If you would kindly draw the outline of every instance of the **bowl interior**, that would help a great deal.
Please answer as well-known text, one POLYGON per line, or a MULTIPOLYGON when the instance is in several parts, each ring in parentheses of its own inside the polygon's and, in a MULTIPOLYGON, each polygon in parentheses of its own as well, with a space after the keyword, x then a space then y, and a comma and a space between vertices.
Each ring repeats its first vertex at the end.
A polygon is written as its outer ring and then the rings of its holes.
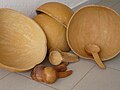
POLYGON ((85 48, 86 45, 91 44, 95 44, 99 46, 101 50, 99 54, 102 60, 107 60, 113 57, 119 53, 120 49, 120 18, 118 14, 116 12, 109 8, 101 6, 87 6, 80 9, 80 10, 73 15, 69 23, 67 33, 67 38, 69 45, 74 52, 78 55, 84 58, 92 58, 92 56, 86 53, 85 48))

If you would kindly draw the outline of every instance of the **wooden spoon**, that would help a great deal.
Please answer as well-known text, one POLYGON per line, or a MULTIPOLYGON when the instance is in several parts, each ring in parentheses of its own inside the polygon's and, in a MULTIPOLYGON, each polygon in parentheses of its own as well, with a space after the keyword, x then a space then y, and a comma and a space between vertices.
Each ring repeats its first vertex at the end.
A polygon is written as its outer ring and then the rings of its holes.
POLYGON ((105 68, 105 66, 100 58, 99 54, 98 54, 100 51, 100 47, 98 45, 92 44, 90 44, 85 47, 86 52, 92 54, 93 57, 95 61, 98 65, 100 68, 105 68))

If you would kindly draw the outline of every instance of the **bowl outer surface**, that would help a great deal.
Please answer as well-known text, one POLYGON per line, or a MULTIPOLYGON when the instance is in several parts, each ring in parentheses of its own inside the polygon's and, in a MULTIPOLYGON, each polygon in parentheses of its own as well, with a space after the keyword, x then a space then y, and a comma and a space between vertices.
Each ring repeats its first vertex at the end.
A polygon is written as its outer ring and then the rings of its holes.
POLYGON ((20 13, 10 9, 0 9, 0 63, 2 68, 6 68, 11 71, 24 71, 32 68, 37 64, 43 61, 46 55, 47 49, 47 42, 46 37, 44 33, 40 27, 34 21, 27 17, 21 14, 20 13))
POLYGON ((37 12, 41 12, 45 13, 55 19, 66 27, 68 24, 69 20, 73 14, 72 8, 71 10, 68 6, 67 6, 61 3, 55 2, 50 2, 46 3, 40 6, 37 10, 37 12))
POLYGON ((71 49, 78 55, 81 57, 88 59, 92 59, 92 56, 86 53, 85 48, 86 45, 91 44, 95 44, 99 46, 101 50, 99 54, 101 59, 104 61, 109 59, 117 55, 120 51, 120 18, 118 14, 116 12, 109 8, 102 6, 98 6, 94 5, 96 6, 87 6, 82 8, 75 13, 72 17, 70 21, 68 26, 66 36, 67 34, 67 40, 71 49))
POLYGON ((67 43, 66 36, 66 28, 61 24, 54 19, 47 15, 43 13, 42 13, 38 15, 33 19, 42 27, 42 28, 44 31, 46 35, 48 43, 47 42, 48 46, 48 50, 52 49, 53 48, 57 48, 63 51, 69 51, 70 49, 67 43))

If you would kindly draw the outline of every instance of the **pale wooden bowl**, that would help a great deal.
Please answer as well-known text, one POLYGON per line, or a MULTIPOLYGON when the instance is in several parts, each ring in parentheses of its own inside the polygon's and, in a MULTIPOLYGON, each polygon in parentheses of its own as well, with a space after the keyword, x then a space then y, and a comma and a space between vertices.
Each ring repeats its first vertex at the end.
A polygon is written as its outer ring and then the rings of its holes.
POLYGON ((41 13, 41 12, 46 14, 50 16, 55 19, 66 27, 68 23, 70 18, 73 14, 72 8, 71 10, 68 6, 67 6, 61 3, 55 2, 50 2, 46 3, 42 5, 36 10, 38 14, 41 13))
POLYGON ((66 33, 68 43, 71 49, 78 55, 83 58, 88 59, 93 59, 93 56, 95 60, 100 67, 104 68, 104 66, 101 61, 100 59, 102 59, 102 61, 108 60, 116 56, 120 51, 120 18, 119 14, 110 8, 102 6, 92 5, 88 6, 86 6, 81 8, 74 14, 70 20, 67 30, 67 35, 66 33))
POLYGON ((25 16, 18 12, 10 9, 6 9, 2 8, 4 9, 0 9, 0 68, 9 69, 7 70, 17 72, 24 71, 28 70, 32 68, 37 64, 41 63, 44 59, 46 55, 47 49, 47 42, 46 37, 44 33, 40 27, 31 19, 26 16, 25 16))
POLYGON ((48 43, 47 42, 48 46, 48 50, 50 50, 52 48, 58 48, 63 51, 69 51, 70 49, 67 43, 66 36, 66 28, 61 24, 51 17, 46 14, 42 13, 38 15, 33 19, 42 27, 42 28, 44 31, 46 35, 48 43))

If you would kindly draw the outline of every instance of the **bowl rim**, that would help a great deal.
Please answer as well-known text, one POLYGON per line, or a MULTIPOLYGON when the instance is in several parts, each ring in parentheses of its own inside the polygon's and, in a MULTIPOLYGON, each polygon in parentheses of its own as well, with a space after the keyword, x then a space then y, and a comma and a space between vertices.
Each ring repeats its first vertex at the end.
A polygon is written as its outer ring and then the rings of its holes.
MULTIPOLYGON (((40 7, 46 4, 52 3, 55 4, 60 4, 64 6, 65 7, 69 8, 73 13, 74 14, 73 10, 65 4, 58 2, 48 2, 44 4, 37 8, 36 11, 37 14, 42 13, 44 13, 48 15, 53 18, 61 24, 66 28, 67 28, 68 23, 67 25, 62 21, 58 18, 54 17, 56 16, 47 11, 41 8, 40 7)), ((68 22, 69 22, 69 21, 68 20, 68 22)))

